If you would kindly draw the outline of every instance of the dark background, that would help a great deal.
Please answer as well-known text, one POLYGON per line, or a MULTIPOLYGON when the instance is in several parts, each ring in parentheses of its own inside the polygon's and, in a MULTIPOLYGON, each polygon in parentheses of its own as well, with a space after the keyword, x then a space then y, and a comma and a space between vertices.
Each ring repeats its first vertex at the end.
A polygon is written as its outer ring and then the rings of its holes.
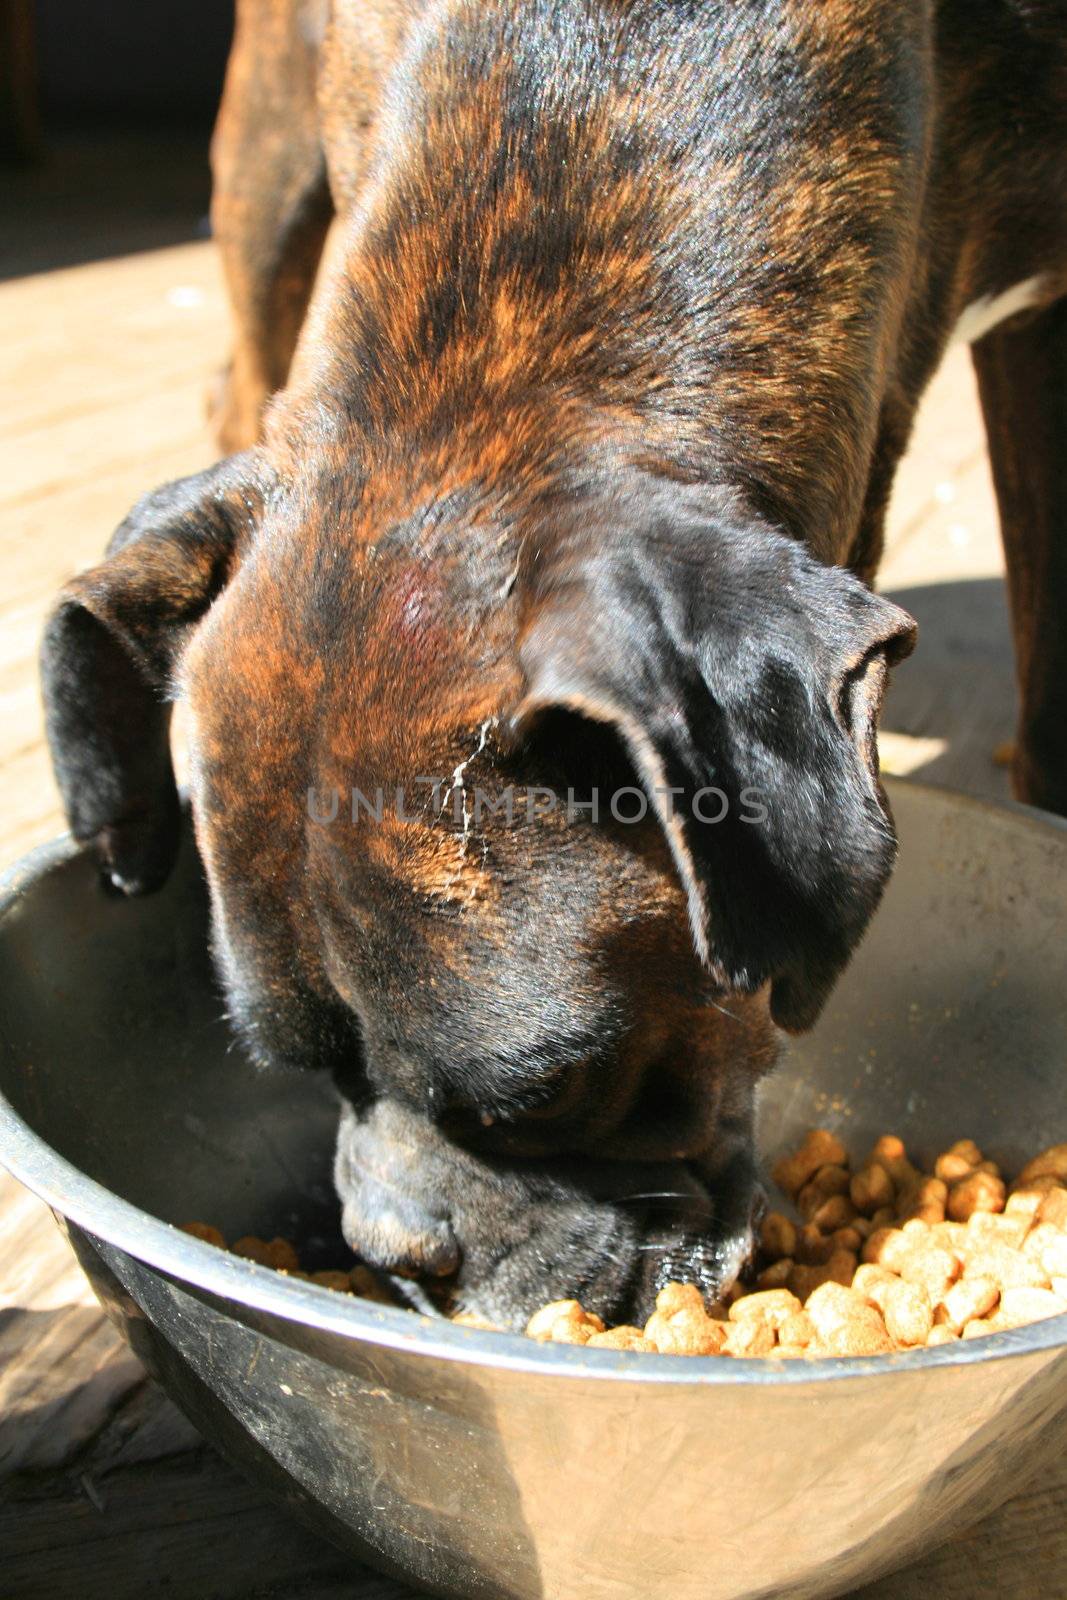
POLYGON ((208 144, 221 90, 233 24, 234 0, 0 0, 0 279, 200 238, 207 234, 210 191, 208 144))
POLYGON ((39 101, 45 132, 50 125, 93 122, 160 123, 209 130, 219 95, 233 23, 233 0, 37 0, 33 7, 38 67, 39 101))

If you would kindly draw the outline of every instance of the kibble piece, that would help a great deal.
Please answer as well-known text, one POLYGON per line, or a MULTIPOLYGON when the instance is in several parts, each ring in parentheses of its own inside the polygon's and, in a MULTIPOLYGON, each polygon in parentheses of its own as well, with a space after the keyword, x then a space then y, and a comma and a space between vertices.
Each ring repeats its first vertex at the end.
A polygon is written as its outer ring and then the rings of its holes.
POLYGON ((961 1337, 965 1340, 987 1336, 999 1330, 992 1322, 982 1319, 976 1319, 967 1323, 962 1331, 961 1337))
POLYGON ((938 1156, 934 1166, 934 1174, 948 1184, 953 1184, 970 1175, 979 1163, 970 1159, 964 1154, 953 1149, 938 1156))
POLYGON ((502 1331, 499 1326, 486 1319, 479 1314, 471 1311, 460 1311, 453 1314, 450 1319, 455 1325, 481 1331, 502 1331))
POLYGON ((645 1338, 642 1329, 626 1325, 621 1325, 605 1331, 592 1333, 586 1343, 586 1348, 655 1352, 655 1346, 645 1338))
POLYGON ((284 1271, 291 1275, 299 1269, 300 1263, 298 1253, 289 1241, 277 1236, 269 1241, 249 1234, 236 1241, 232 1248, 234 1253, 244 1258, 275 1270, 284 1271))
POLYGON ((862 1253, 862 1258, 865 1263, 876 1263, 884 1266, 895 1272, 913 1247, 906 1235, 899 1229, 887 1227, 874 1230, 865 1242, 862 1253))
POLYGON ((986 1316, 995 1309, 1000 1297, 1000 1291, 997 1283, 992 1277, 973 1277, 963 1279, 953 1285, 946 1293, 938 1307, 937 1313, 940 1320, 956 1333, 961 1332, 969 1322, 986 1316))
POLYGON ((870 1299, 876 1286, 898 1281, 897 1276, 888 1268, 878 1263, 869 1263, 865 1262, 857 1267, 851 1287, 857 1292, 870 1299))
POLYGON ((817 1336, 821 1338, 845 1321, 856 1318, 863 1320, 869 1318, 872 1308, 861 1294, 851 1288, 828 1282, 817 1289, 808 1299, 805 1308, 816 1330, 817 1336))
POLYGON ((1017 1250, 1022 1246, 1030 1227, 1031 1219, 1024 1216, 978 1211, 972 1215, 966 1225, 968 1245, 975 1239, 987 1239, 1017 1250))
MULTIPOLYGON (((896 1275, 886 1272, 881 1267, 874 1267, 875 1272, 885 1272, 883 1277, 868 1277, 857 1283, 855 1275, 851 1286, 857 1293, 861 1293, 866 1301, 884 1314, 885 1301, 892 1286, 902 1284, 903 1280, 896 1275)), ((870 1264, 865 1264, 864 1271, 871 1272, 870 1264)))
POLYGON ((1005 1205, 1005 1214, 1009 1216, 1022 1216, 1029 1218, 1035 1217, 1044 1198, 1045 1191, 1039 1189, 1028 1188, 1009 1191, 1005 1205))
POLYGON ((809 1266, 798 1264, 790 1276, 788 1288, 803 1304, 816 1289, 827 1283, 834 1283, 846 1287, 850 1286, 856 1263, 856 1257, 850 1253, 840 1252, 824 1264, 809 1266))
POLYGON ((527 1335, 541 1342, 586 1343, 592 1334, 605 1331, 604 1322, 595 1314, 586 1312, 578 1300, 565 1300, 548 1304, 533 1315, 527 1326, 527 1335))
POLYGON ((849 1198, 845 1193, 827 1198, 814 1212, 811 1217, 812 1224, 825 1234, 831 1234, 847 1227, 855 1215, 855 1210, 849 1198))
POLYGON ((760 1230, 760 1239, 763 1250, 770 1258, 794 1257, 797 1243, 797 1230, 793 1222, 781 1212, 771 1211, 764 1216, 760 1230))
POLYGON ((1047 1148, 1025 1166, 1016 1181, 1016 1187, 1024 1187, 1034 1179, 1052 1177, 1061 1183, 1067 1185, 1067 1142, 1047 1148))
POLYGON ((781 1189, 794 1198, 814 1174, 823 1166, 847 1166, 848 1158, 845 1148, 834 1135, 825 1130, 815 1129, 807 1134, 801 1146, 793 1155, 780 1159, 774 1166, 772 1176, 781 1189))
POLYGON ((927 1347, 933 1347, 957 1342, 958 1336, 952 1328, 944 1324, 933 1326, 926 1340, 927 1347))
MULTIPOLYGON (((398 1304, 397 1298, 381 1280, 364 1265, 358 1264, 349 1271, 350 1285, 353 1293, 366 1300, 381 1304, 392 1305, 398 1304)), ((486 1323, 481 1319, 486 1328, 495 1329, 496 1324, 486 1323)), ((452 1319, 458 1321, 460 1316, 468 1314, 461 1313, 452 1319)), ((475 1326, 480 1324, 472 1322, 466 1325, 475 1326)))
POLYGON ((841 1166, 827 1165, 820 1168, 802 1189, 797 1197, 796 1203, 802 1217, 811 1221, 814 1214, 826 1200, 848 1193, 850 1182, 849 1174, 846 1168, 841 1166))
POLYGON ((348 1272, 335 1269, 327 1269, 312 1273, 311 1278, 313 1282, 327 1289, 341 1293, 352 1293, 350 1276, 348 1272))
POLYGON ((879 1137, 872 1149, 870 1160, 891 1160, 898 1163, 906 1157, 906 1148, 904 1143, 898 1136, 886 1134, 879 1137))
POLYGON ((953 1220, 966 1222, 976 1211, 999 1212, 1003 1210, 1006 1198, 1006 1187, 1003 1180, 986 1173, 976 1172, 953 1187, 948 1194, 947 1215, 953 1220))
POLYGON ((277 1236, 268 1242, 267 1247, 268 1265, 277 1270, 292 1272, 300 1268, 300 1257, 291 1242, 281 1237, 277 1236))
POLYGON ((870 1319, 853 1319, 843 1323, 825 1336, 821 1335, 815 1348, 816 1354, 835 1357, 864 1357, 892 1353, 894 1345, 878 1313, 870 1309, 870 1319))
POLYGON ((1067 1302, 1067 1277, 1053 1277, 1051 1280, 1051 1291, 1067 1302))
POLYGON ((790 1275, 788 1288, 804 1303, 816 1289, 828 1282, 849 1288, 858 1263, 854 1253, 847 1251, 834 1251, 826 1263, 808 1266, 799 1263, 790 1275))
MULTIPOLYGON (((1050 1224, 1037 1222, 1028 1232, 1021 1246, 1022 1253, 1044 1264, 1045 1251, 1051 1251, 1054 1261, 1059 1246, 1065 1247, 1064 1263, 1067 1267, 1067 1235, 1050 1224)), ((1053 1270, 1065 1271, 1064 1267, 1049 1266, 1047 1269, 1051 1274, 1053 1270)))
POLYGON ((894 1204, 879 1208, 870 1218, 871 1227, 869 1233, 874 1233, 881 1229, 894 1227, 896 1222, 896 1213, 894 1204))
POLYGON ((904 1346, 917 1346, 925 1343, 933 1326, 933 1306, 925 1290, 918 1285, 898 1280, 887 1285, 880 1307, 884 1318, 886 1329, 891 1339, 904 1346))
POLYGON ((954 1255, 935 1246, 913 1247, 901 1260, 897 1270, 903 1279, 924 1289, 933 1305, 938 1303, 951 1285, 960 1275, 960 1263, 954 1255))
POLYGON ((685 1311, 705 1314, 704 1300, 700 1290, 695 1284, 670 1282, 656 1296, 655 1311, 668 1318, 681 1311, 685 1311))
POLYGON ((802 1305, 798 1298, 786 1289, 782 1288, 747 1295, 730 1307, 729 1320, 734 1323, 755 1318, 760 1319, 776 1330, 788 1319, 802 1310, 802 1305))
POLYGON ((834 1251, 824 1270, 828 1281, 838 1283, 846 1287, 850 1287, 859 1262, 858 1254, 849 1250, 841 1249, 834 1251))
POLYGON ((825 1266, 819 1266, 797 1263, 790 1274, 787 1287, 804 1304, 812 1293, 824 1283, 828 1281, 825 1266))
POLYGON ((916 1182, 921 1175, 908 1158, 904 1144, 897 1136, 885 1135, 877 1140, 868 1159, 869 1163, 878 1163, 888 1172, 898 1190, 916 1182))
POLYGON ((1067 1312, 1067 1301, 1046 1288, 1005 1288, 1002 1293, 997 1313, 997 1325, 1004 1329, 1023 1325, 1067 1312))
POLYGON ((258 1236, 248 1235, 237 1240, 232 1247, 232 1252, 241 1257, 267 1267, 272 1266, 268 1243, 258 1236))
POLYGON ((974 1236, 969 1231, 969 1224, 951 1221, 944 1221, 931 1225, 931 1237, 934 1243, 951 1253, 958 1254, 968 1247, 974 1236))
POLYGON ((802 1309, 783 1320, 777 1330, 780 1345, 806 1347, 816 1340, 816 1329, 808 1313, 802 1309))
POLYGON ((1064 1181, 1051 1174, 1048 1174, 1032 1178, 1024 1184, 1018 1179, 1011 1187, 1012 1192, 1035 1191, 1044 1194, 1065 1188, 1064 1181))
POLYGON ((852 1223, 835 1230, 830 1236, 830 1241, 834 1252, 841 1251, 847 1251, 858 1258, 861 1249, 866 1235, 862 1235, 852 1223))
POLYGON ((917 1220, 929 1225, 944 1221, 948 1190, 947 1185, 939 1178, 922 1177, 918 1182, 903 1190, 898 1199, 897 1208, 899 1217, 904 1221, 917 1220))
POLYGON ((991 1277, 1002 1290, 1013 1288, 1048 1288, 1049 1276, 1040 1262, 1020 1252, 995 1243, 983 1243, 968 1253, 965 1266, 965 1277, 991 1277))
POLYGON ((526 1331, 527 1336, 539 1340, 549 1340, 554 1323, 566 1316, 582 1313, 582 1308, 577 1300, 554 1302, 547 1304, 534 1313, 527 1324, 526 1331))
POLYGON ((795 1264, 791 1258, 784 1257, 772 1263, 758 1274, 756 1281, 758 1290, 768 1290, 787 1286, 795 1264))
POLYGON ((812 1266, 823 1265, 828 1261, 833 1251, 833 1244, 814 1223, 807 1223, 798 1231, 796 1247, 796 1260, 802 1264, 812 1266))
POLYGON ((1037 1220, 1042 1223, 1049 1223, 1067 1232, 1067 1189, 1056 1187, 1045 1192, 1037 1213, 1037 1220))
POLYGON ((873 1161, 866 1164, 852 1177, 850 1185, 850 1196, 857 1211, 871 1217, 880 1208, 892 1206, 895 1201, 895 1186, 888 1172, 879 1162, 873 1161))
POLYGON ((643 1336, 662 1354, 690 1355, 711 1355, 720 1353, 727 1340, 727 1325, 711 1318, 702 1310, 684 1309, 668 1317, 660 1312, 655 1312, 646 1325, 643 1336))
POLYGON ((928 1201, 943 1203, 948 1199, 949 1187, 944 1181, 936 1177, 923 1175, 911 1189, 905 1192, 908 1199, 921 1203, 928 1201))
POLYGON ((963 1163, 968 1171, 978 1167, 984 1158, 981 1150, 973 1140, 967 1139, 962 1139, 955 1142, 938 1158, 935 1164, 935 1172, 939 1176, 945 1176, 938 1171, 938 1165, 945 1162, 951 1158, 963 1163))
POLYGON ((768 1323, 759 1319, 749 1319, 738 1323, 729 1324, 721 1349, 728 1355, 755 1358, 768 1356, 774 1351, 776 1342, 774 1330, 768 1323))
POLYGON ((182 1231, 204 1242, 225 1250, 227 1248, 225 1238, 219 1229, 209 1224, 193 1221, 181 1225, 182 1231))

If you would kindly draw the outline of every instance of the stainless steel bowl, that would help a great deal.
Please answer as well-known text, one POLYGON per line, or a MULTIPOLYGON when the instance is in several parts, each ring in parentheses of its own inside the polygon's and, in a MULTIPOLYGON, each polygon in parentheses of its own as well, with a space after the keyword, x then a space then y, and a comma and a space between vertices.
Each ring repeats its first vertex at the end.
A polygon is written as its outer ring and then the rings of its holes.
MULTIPOLYGON (((834 1595, 896 1567, 996 1505, 1061 1445, 1067 1401, 1067 1317, 955 1347, 875 1360, 786 1363, 685 1360, 534 1345, 344 1298, 220 1253, 171 1226, 198 1217, 236 1233, 298 1230, 326 1252, 338 1225, 327 1174, 336 1111, 326 1086, 309 1077, 262 1075, 231 1050, 205 955, 206 904, 192 848, 162 895, 134 903, 104 897, 91 864, 62 840, 37 852, 9 874, 0 913, 0 1160, 54 1207, 100 1297, 164 1387, 234 1462, 337 1543, 439 1595, 696 1600, 834 1595)), ((897 785, 893 795, 902 841, 900 866, 881 913, 816 1032, 796 1046, 763 1097, 762 1142, 771 1153, 814 1122, 840 1128, 854 1148, 893 1128, 925 1155, 966 1134, 1009 1167, 1042 1144, 1067 1137, 1066 827, 1030 812, 995 809, 935 791, 897 785)))

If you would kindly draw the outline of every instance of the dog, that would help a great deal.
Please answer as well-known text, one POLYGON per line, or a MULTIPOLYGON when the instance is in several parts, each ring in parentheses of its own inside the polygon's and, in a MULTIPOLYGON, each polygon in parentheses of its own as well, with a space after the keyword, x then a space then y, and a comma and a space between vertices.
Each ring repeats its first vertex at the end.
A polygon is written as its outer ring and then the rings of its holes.
POLYGON ((1014 782, 1022 800, 1067 812, 1067 559, 1063 392, 1067 374, 1067 37, 1059 0, 719 0, 242 0, 213 151, 213 219, 236 319, 234 358, 215 405, 223 462, 144 498, 115 535, 104 562, 66 586, 47 625, 42 658, 48 734, 71 826, 122 893, 151 892, 168 874, 181 820, 168 746, 169 700, 190 704, 192 812, 212 894, 215 956, 233 1024, 257 1061, 332 1071, 343 1103, 335 1168, 346 1238, 365 1259, 386 1269, 448 1277, 457 1305, 512 1328, 546 1300, 576 1294, 602 1315, 640 1314, 671 1277, 720 1295, 750 1258, 761 1187, 753 1146, 754 1098, 786 1032, 810 1029, 875 909, 894 862, 894 831, 878 777, 876 727, 888 670, 913 647, 912 619, 873 591, 887 498, 921 393, 954 331, 973 343, 1007 548, 1022 700, 1014 782))

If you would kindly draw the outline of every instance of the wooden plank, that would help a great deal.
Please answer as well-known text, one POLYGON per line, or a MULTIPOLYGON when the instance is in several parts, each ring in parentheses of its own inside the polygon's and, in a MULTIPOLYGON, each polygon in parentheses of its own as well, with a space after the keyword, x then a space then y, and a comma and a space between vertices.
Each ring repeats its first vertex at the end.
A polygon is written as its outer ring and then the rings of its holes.
POLYGON ((48 1498, 9 1498, 0 1508, 0 1546, 3 1550, 5 1600, 55 1600, 76 1594, 79 1600, 137 1600, 161 1590, 171 1600, 234 1600, 273 1588, 285 1594, 295 1582, 346 1579, 353 1600, 403 1600, 406 1591, 374 1579, 285 1516, 265 1507, 258 1492, 245 1484, 213 1453, 204 1450, 147 1469, 134 1465, 100 1477, 85 1471, 48 1498))
POLYGON ((1062 1600, 1067 1591, 1067 1457, 1054 1470, 1011 1499, 1006 1506, 976 1526, 952 1539, 919 1563, 858 1591, 852 1600, 973 1600, 1023 1600, 1036 1595, 1045 1600, 1062 1600))

